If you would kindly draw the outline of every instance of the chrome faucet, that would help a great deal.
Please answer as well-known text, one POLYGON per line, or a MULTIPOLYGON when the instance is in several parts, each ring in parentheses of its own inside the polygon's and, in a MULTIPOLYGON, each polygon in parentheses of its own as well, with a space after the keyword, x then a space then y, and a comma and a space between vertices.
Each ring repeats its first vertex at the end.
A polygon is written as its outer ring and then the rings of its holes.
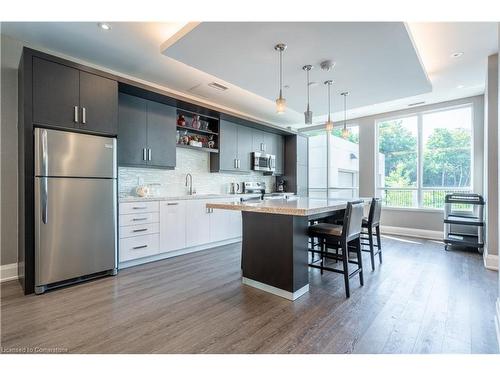
POLYGON ((186 176, 185 186, 188 187, 189 187, 189 195, 192 195, 196 193, 195 189, 193 187, 193 178, 191 174, 189 173, 187 173, 186 176), (188 179, 189 177, 189 181, 188 183, 188 179))

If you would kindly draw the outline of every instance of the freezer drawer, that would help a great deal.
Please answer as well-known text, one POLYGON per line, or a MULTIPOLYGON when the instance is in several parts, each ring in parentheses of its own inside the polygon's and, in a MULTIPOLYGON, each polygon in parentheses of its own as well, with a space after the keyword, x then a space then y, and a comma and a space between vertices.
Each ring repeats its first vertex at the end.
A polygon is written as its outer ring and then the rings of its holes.
POLYGON ((117 169, 116 166, 116 139, 107 137, 98 136, 39 128, 35 128, 34 138, 35 144, 35 176, 62 177, 79 177, 116 178, 117 169))
POLYGON ((117 239, 116 220, 116 179, 106 179, 59 178, 35 177, 35 285, 39 286, 87 275, 116 268, 117 239))

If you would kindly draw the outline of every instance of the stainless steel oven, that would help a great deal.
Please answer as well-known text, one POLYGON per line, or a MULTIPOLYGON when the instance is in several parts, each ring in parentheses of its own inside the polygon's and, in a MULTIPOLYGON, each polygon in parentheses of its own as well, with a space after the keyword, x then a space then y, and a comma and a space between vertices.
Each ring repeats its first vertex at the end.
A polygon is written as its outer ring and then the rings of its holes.
POLYGON ((276 156, 274 155, 256 152, 252 152, 252 158, 253 164, 252 162, 253 170, 259 171, 272 172, 276 171, 275 170, 276 164, 276 156))

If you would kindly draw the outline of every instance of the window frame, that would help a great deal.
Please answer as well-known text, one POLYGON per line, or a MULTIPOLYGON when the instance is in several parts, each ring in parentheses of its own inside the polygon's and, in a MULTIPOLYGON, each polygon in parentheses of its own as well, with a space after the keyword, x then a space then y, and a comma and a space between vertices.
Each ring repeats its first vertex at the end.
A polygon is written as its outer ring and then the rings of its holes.
POLYGON ((448 190, 470 192, 474 190, 474 130, 475 126, 474 119, 474 106, 472 102, 468 102, 461 104, 438 108, 420 111, 380 118, 375 120, 375 133, 376 145, 375 150, 376 172, 376 195, 380 197, 382 191, 390 190, 399 191, 404 190, 413 191, 417 191, 417 206, 410 207, 384 206, 385 209, 426 211, 442 211, 442 208, 423 207, 423 199, 424 191, 448 190), (424 148, 423 131, 423 117, 428 114, 443 112, 461 108, 470 108, 471 134, 470 161, 471 159, 470 172, 471 174, 469 187, 423 187, 424 148), (403 119, 416 116, 417 120, 417 172, 416 187, 380 187, 379 177, 381 168, 378 157, 380 144, 379 131, 379 125, 383 122, 403 119))

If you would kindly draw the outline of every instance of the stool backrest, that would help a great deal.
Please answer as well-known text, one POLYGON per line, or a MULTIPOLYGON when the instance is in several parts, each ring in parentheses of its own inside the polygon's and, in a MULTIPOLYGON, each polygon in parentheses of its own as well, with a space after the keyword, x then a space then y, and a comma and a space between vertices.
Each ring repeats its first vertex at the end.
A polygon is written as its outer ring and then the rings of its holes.
POLYGON ((371 204, 368 219, 368 223, 372 225, 372 226, 376 225, 380 223, 381 212, 382 200, 381 198, 373 198, 371 204))
POLYGON ((349 241, 353 238, 357 237, 361 233, 363 213, 364 209, 364 201, 354 201, 352 202, 348 202, 347 207, 345 213, 343 224, 343 229, 342 233, 345 240, 349 241))

